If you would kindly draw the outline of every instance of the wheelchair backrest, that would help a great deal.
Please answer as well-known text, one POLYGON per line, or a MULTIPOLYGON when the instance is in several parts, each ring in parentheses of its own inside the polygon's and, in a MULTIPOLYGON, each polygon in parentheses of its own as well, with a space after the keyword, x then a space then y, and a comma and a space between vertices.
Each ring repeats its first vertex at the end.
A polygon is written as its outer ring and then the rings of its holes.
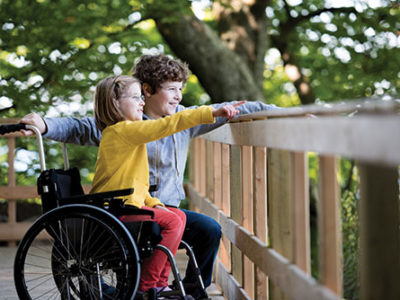
POLYGON ((43 171, 40 175, 38 179, 38 192, 41 196, 42 202, 42 209, 44 213, 61 205, 61 199, 84 194, 84 192, 80 182, 81 180, 79 170, 76 168, 72 168, 67 170, 55 169, 51 169, 43 171))

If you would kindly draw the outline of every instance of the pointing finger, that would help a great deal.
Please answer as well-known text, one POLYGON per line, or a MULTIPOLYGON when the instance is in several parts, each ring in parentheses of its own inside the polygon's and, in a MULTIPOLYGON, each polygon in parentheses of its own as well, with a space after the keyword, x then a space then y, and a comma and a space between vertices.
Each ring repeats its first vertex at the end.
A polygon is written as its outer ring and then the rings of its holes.
POLYGON ((240 101, 232 106, 235 108, 238 107, 246 103, 248 101, 244 100, 242 101, 240 101))

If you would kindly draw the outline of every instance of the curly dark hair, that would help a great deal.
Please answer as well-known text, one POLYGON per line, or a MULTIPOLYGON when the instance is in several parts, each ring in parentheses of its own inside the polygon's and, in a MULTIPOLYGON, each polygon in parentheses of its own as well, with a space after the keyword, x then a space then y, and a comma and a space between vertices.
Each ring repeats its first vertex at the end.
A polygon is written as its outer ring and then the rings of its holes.
POLYGON ((137 78, 143 83, 146 83, 150 85, 153 94, 156 93, 161 86, 162 83, 169 81, 176 81, 181 82, 185 84, 188 78, 188 65, 178 59, 174 59, 166 55, 162 54, 156 55, 142 55, 139 59, 135 65, 132 70, 132 75, 137 78))

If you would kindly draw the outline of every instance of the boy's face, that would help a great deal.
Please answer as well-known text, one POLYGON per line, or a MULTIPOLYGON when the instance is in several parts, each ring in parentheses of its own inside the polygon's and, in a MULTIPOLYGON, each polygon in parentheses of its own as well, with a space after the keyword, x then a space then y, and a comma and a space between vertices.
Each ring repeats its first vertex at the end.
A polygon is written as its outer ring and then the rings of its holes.
POLYGON ((183 83, 175 81, 169 81, 162 83, 160 88, 152 95, 146 88, 144 85, 144 94, 146 99, 145 106, 145 113, 150 117, 154 119, 169 115, 174 114, 178 105, 182 99, 182 95, 183 83))

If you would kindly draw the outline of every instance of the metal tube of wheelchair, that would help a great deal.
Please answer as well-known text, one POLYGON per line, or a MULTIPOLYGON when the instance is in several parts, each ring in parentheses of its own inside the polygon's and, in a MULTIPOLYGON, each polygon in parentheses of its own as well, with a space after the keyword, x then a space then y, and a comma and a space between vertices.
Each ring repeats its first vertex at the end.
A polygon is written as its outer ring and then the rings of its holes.
POLYGON ((68 170, 70 168, 69 161, 68 153, 67 149, 67 145, 64 143, 62 143, 62 147, 64 162, 64 170, 68 170))
POLYGON ((103 300, 103 296, 101 280, 100 271, 99 263, 96 263, 97 280, 98 282, 97 281, 99 292, 99 300, 103 300))
POLYGON ((156 249, 158 249, 164 252, 167 256, 171 266, 171 270, 173 271, 175 279, 178 285, 178 287, 183 297, 185 298, 186 294, 181 277, 173 255, 171 251, 166 246, 159 244, 157 246, 156 244, 156 249))
POLYGON ((183 240, 181 240, 181 245, 179 246, 183 246, 184 249, 185 247, 186 252, 190 259, 189 262, 192 266, 197 277, 197 279, 201 289, 205 292, 205 288, 203 280, 201 274, 200 268, 199 268, 192 248, 188 243, 183 240))
POLYGON ((32 130, 35 134, 37 138, 38 145, 39 151, 38 150, 39 154, 41 170, 42 171, 46 170, 46 166, 44 154, 44 150, 42 137, 41 133, 37 127, 32 125, 26 125, 26 128, 32 130))

